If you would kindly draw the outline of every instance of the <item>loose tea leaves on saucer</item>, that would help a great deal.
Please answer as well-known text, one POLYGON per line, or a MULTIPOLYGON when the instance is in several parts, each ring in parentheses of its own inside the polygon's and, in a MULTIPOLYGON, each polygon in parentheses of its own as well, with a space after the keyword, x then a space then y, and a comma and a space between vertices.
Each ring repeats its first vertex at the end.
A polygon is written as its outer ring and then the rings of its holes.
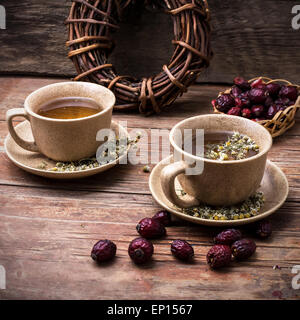
POLYGON ((44 160, 38 167, 38 169, 57 172, 68 172, 81 171, 100 167, 101 166, 112 162, 116 160, 122 156, 126 151, 129 145, 135 145, 139 140, 141 136, 137 135, 136 139, 125 138, 121 139, 117 139, 114 141, 108 141, 103 145, 102 150, 102 154, 99 158, 107 160, 105 161, 98 162, 96 156, 75 161, 69 162, 57 162, 54 167, 48 168, 49 166, 44 160), (115 148, 111 148, 110 145, 112 143, 116 143, 115 148), (113 152, 110 150, 114 150, 113 152))
POLYGON ((202 205, 185 209, 179 209, 184 213, 191 216, 204 219, 217 220, 235 220, 249 218, 258 215, 265 201, 264 196, 262 192, 257 192, 239 205, 230 206, 226 207, 215 207, 206 205, 202 205))

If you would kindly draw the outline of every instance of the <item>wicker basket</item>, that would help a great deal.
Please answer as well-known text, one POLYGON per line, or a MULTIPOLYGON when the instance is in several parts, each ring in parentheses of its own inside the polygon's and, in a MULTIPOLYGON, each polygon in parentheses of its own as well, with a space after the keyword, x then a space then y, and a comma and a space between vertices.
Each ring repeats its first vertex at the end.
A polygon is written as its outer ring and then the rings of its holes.
MULTIPOLYGON (((282 111, 278 111, 275 116, 271 119, 262 120, 257 122, 262 125, 269 131, 273 138, 281 135, 289 129, 293 127, 295 123, 295 117, 297 112, 300 107, 300 95, 295 104, 295 105, 289 107, 282 111)), ((297 87, 300 94, 300 86, 292 84, 292 83, 286 80, 280 79, 271 79, 267 77, 255 77, 247 82, 251 83, 261 78, 266 84, 277 82, 276 83, 288 85, 297 87)), ((231 89, 219 93, 219 97, 222 94, 226 94, 230 93, 231 89)), ((225 114, 218 110, 214 106, 214 113, 225 114)))
POLYGON ((166 107, 172 104, 178 96, 182 95, 204 69, 208 67, 212 54, 210 43, 210 13, 206 0, 157 0, 153 1, 143 0, 109 0, 105 1, 95 0, 73 0, 69 16, 66 22, 69 28, 69 40, 66 44, 69 48, 69 57, 75 65, 78 74, 74 80, 89 81, 103 85, 114 91, 117 101, 114 109, 123 111, 136 110, 143 114, 148 115, 152 113, 158 113, 166 107), (113 65, 107 61, 114 47, 114 42, 112 37, 113 31, 119 28, 119 22, 130 10, 134 10, 137 4, 141 6, 152 6, 164 12, 173 20, 174 28, 174 39, 172 43, 174 47, 174 52, 168 64, 162 65, 162 70, 159 74, 140 79, 134 79, 130 76, 118 75, 113 65))

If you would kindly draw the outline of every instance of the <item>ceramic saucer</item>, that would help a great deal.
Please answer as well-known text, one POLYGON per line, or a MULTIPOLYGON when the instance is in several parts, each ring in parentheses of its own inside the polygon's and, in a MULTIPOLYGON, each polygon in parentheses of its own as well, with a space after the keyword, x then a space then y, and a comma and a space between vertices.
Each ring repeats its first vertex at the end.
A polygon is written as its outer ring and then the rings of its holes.
MULTIPOLYGON (((125 153, 121 157, 114 161, 96 168, 93 168, 80 171, 68 172, 51 171, 47 170, 39 169, 39 166, 43 163, 47 164, 47 167, 51 168, 55 166, 57 162, 49 159, 40 153, 36 153, 25 150, 15 143, 9 133, 5 140, 4 146, 7 155, 12 162, 17 166, 24 170, 33 174, 49 178, 58 179, 72 179, 81 178, 97 174, 105 171, 113 167, 124 157, 126 157, 131 145, 129 145, 125 153)), ((33 138, 30 123, 26 120, 15 127, 16 132, 24 139, 29 141, 33 141, 33 138)), ((117 122, 112 121, 112 128, 118 136, 120 131, 121 133, 129 138, 128 132, 121 126, 117 122)))
MULTIPOLYGON (((173 155, 159 162, 152 170, 149 180, 149 185, 152 195, 158 204, 159 204, 165 209, 180 218, 194 223, 211 226, 233 226, 251 223, 265 218, 273 213, 281 207, 287 198, 288 192, 288 182, 286 177, 279 167, 272 162, 268 160, 267 163, 261 186, 258 191, 263 191, 265 198, 265 202, 263 207, 258 215, 253 217, 237 220, 211 220, 190 216, 180 211, 180 209, 170 202, 165 196, 162 190, 160 178, 162 169, 168 164, 173 162, 173 155)), ((175 188, 178 190, 182 189, 177 179, 175 181, 175 188)))

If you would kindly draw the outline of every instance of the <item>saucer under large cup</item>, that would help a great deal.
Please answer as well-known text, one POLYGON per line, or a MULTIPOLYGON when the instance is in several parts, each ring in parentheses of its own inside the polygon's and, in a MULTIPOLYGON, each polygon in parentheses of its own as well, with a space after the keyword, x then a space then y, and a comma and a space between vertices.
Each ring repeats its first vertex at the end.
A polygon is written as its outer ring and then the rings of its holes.
MULTIPOLYGON (((160 177, 162 169, 169 164, 173 162, 173 155, 159 162, 152 170, 149 180, 149 186, 153 197, 159 205, 160 205, 165 209, 180 218, 195 223, 210 226, 233 226, 251 223, 265 218, 273 213, 281 207, 285 201, 288 195, 288 182, 286 177, 280 168, 272 162, 268 160, 266 166, 266 167, 259 191, 263 191, 265 198, 265 202, 259 214, 255 216, 248 218, 236 220, 210 220, 191 216, 184 213, 177 207, 167 199, 162 190, 160 177)), ((175 181, 176 189, 182 189, 177 179, 175 181)))
MULTIPOLYGON (((57 162, 48 158, 40 153, 32 152, 26 150, 17 145, 10 135, 9 133, 4 142, 5 151, 9 159, 17 166, 26 171, 39 176, 55 179, 73 179, 86 177, 103 172, 113 167, 118 164, 120 160, 127 156, 130 146, 129 144, 126 151, 117 159, 107 164, 94 168, 78 171, 66 172, 45 170, 39 168, 40 164, 43 163, 47 164, 47 167, 51 168, 55 166, 57 162)), ((30 123, 26 120, 15 127, 16 132, 24 139, 28 141, 33 141, 33 138, 30 123)), ((118 136, 120 131, 123 136, 129 138, 129 135, 125 128, 112 120, 111 128, 116 132, 116 136, 118 136)))

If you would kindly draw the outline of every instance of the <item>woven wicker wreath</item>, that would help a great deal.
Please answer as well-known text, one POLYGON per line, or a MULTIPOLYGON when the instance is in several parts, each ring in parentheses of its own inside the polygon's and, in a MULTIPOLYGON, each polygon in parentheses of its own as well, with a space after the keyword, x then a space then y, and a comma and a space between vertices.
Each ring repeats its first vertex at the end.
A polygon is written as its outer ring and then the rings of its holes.
POLYGON ((164 108, 172 104, 178 96, 187 91, 187 87, 192 84, 203 69, 208 67, 212 54, 210 43, 210 15, 206 0, 73 0, 69 16, 66 22, 69 27, 69 40, 66 45, 70 48, 68 56, 74 63, 78 74, 73 80, 89 81, 103 85, 114 91, 117 101, 115 110, 138 110, 143 114, 159 113, 164 108), (118 76, 113 66, 107 62, 108 58, 114 47, 114 43, 110 32, 119 28, 118 23, 128 10, 134 10, 134 6, 140 1, 144 1, 144 5, 150 5, 156 9, 161 9, 172 17, 174 25, 174 39, 172 43, 176 46, 169 64, 162 67, 163 71, 157 75, 138 80, 128 76, 118 76))
MULTIPOLYGON (((273 138, 280 136, 288 130, 294 126, 295 122, 296 113, 300 107, 300 95, 295 104, 289 107, 282 111, 278 111, 272 119, 266 120, 257 121, 266 128, 270 133, 273 138)), ((281 79, 271 79, 267 77, 257 77, 247 81, 251 83, 261 78, 266 84, 273 83, 284 84, 288 86, 293 86, 297 87, 299 94, 300 94, 300 86, 293 84, 287 80, 281 79)), ((231 89, 219 93, 219 97, 222 94, 230 93, 231 89)), ((217 107, 213 107, 215 113, 224 114, 215 108, 217 107)))

